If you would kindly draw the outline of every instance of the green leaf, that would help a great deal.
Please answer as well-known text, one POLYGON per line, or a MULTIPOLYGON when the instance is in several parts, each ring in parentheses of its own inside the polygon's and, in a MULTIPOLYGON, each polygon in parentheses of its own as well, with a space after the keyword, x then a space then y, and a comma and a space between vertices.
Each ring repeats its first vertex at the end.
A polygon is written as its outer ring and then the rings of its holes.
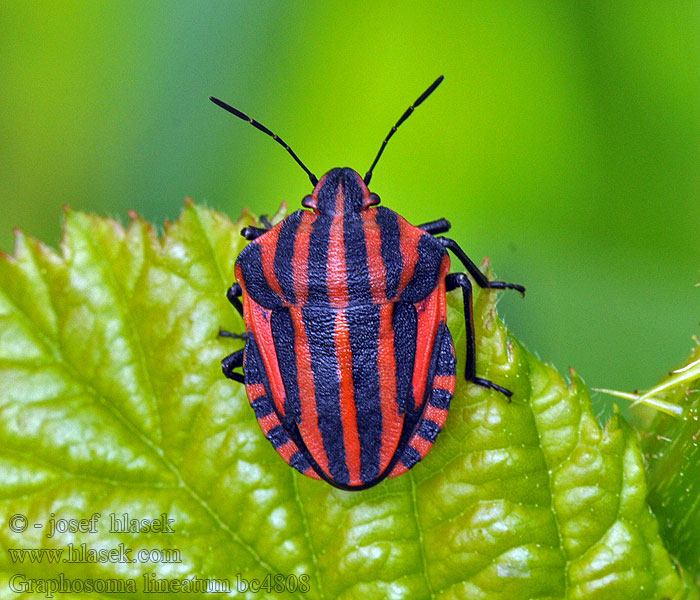
POLYGON ((654 389, 660 388, 663 401, 683 407, 683 413, 680 419, 654 413, 650 424, 645 427, 646 434, 643 439, 643 447, 649 467, 649 502, 660 523, 662 536, 668 548, 687 572, 690 579, 700 586, 700 489, 700 374, 697 367, 700 356, 700 346, 695 346, 686 367, 672 373, 654 389))
MULTIPOLYGON (((217 335, 219 327, 240 332, 244 326, 224 296, 234 277, 234 261, 244 242, 237 233, 250 216, 235 224, 218 213, 190 204, 160 240, 150 226, 135 216, 126 230, 112 220, 68 211, 60 255, 18 233, 14 256, 0 260, 0 538, 2 545, 0 598, 16 598, 18 589, 46 598, 47 588, 61 598, 153 598, 143 585, 161 585, 164 597, 173 597, 185 578, 211 579, 209 592, 188 593, 188 597, 215 598, 217 587, 229 581, 233 595, 254 578, 269 586, 259 595, 241 592, 242 597, 340 598, 641 600, 698 596, 677 574, 661 542, 656 522, 647 505, 644 466, 635 435, 618 414, 601 430, 592 412, 587 391, 574 373, 568 386, 555 370, 532 356, 510 336, 494 312, 495 292, 478 294, 475 313, 479 373, 515 391, 512 403, 496 392, 459 382, 446 427, 429 456, 409 473, 362 492, 344 492, 300 475, 282 461, 260 431, 242 387, 222 377, 219 361, 241 344, 217 335), (129 555, 130 562, 50 562, 50 556, 20 552, 29 549, 68 551, 69 545, 129 555), (159 531, 110 532, 110 521, 110 519, 154 519, 159 531), (143 550, 175 550, 169 561, 135 558, 143 550), (134 591, 118 589, 119 582, 131 582, 134 591)), ((450 295, 450 320, 461 366, 464 362, 464 328, 459 297, 450 295)))

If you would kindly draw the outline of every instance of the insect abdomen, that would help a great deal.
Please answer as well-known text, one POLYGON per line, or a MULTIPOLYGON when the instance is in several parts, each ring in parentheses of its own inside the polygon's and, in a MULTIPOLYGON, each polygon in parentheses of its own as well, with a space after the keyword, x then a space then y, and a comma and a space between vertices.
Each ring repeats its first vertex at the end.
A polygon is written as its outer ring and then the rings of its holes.
POLYGON ((454 354, 448 330, 443 320, 430 347, 428 377, 421 387, 428 402, 414 399, 414 369, 418 315, 413 304, 399 304, 335 310, 313 308, 272 311, 269 320, 261 319, 256 323, 269 326, 275 348, 272 355, 265 346, 258 347, 254 335, 250 335, 245 358, 246 387, 260 424, 269 440, 286 461, 306 475, 323 478, 339 487, 348 488, 368 487, 386 477, 403 473, 424 457, 444 424, 454 387, 454 354), (269 381, 275 377, 264 368, 271 362, 281 373, 283 388, 276 391, 269 381))
POLYGON ((412 394, 411 381, 415 356, 415 313, 412 332, 404 309, 399 323, 394 321, 394 305, 386 304, 333 309, 310 307, 274 311, 271 321, 272 331, 285 389, 287 415, 293 414, 296 429, 325 476, 344 486, 362 485, 379 477, 387 468, 395 453, 401 437, 408 399, 397 394, 398 388, 406 395, 412 394), (400 348, 396 348, 395 341, 401 341, 400 348), (397 338, 395 326, 401 329, 397 338))

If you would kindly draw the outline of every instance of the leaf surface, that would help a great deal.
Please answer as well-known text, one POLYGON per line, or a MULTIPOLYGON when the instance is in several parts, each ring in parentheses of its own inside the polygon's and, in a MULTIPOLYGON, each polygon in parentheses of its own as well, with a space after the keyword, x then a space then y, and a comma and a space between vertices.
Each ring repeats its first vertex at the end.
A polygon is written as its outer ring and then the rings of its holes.
MULTIPOLYGON (((653 413, 653 418, 647 427, 642 446, 648 462, 649 502, 660 523, 661 534, 669 550, 684 568, 688 579, 700 584, 700 384, 697 375, 683 381, 680 376, 691 371, 687 370, 666 378, 673 385, 663 392, 663 401, 683 407, 682 418, 674 418, 661 413, 653 413)), ((687 364, 692 365, 700 359, 700 346, 695 346, 687 364)))
MULTIPOLYGON (((221 376, 220 358, 240 347, 240 342, 216 337, 219 328, 242 332, 243 324, 224 296, 234 277, 234 261, 245 242, 239 236, 240 227, 253 221, 249 214, 236 224, 214 211, 188 204, 181 218, 159 238, 151 226, 136 216, 126 229, 112 220, 68 211, 60 254, 18 233, 14 256, 0 260, 0 536, 2 545, 0 597, 15 598, 20 585, 51 585, 50 581, 92 581, 92 589, 63 588, 57 598, 147 598, 158 584, 166 598, 208 579, 208 593, 191 588, 188 597, 215 598, 227 581, 233 596, 337 599, 370 598, 633 600, 698 597, 677 575, 659 537, 657 524, 647 505, 644 467, 636 437, 618 414, 601 430, 592 412, 586 389, 574 373, 570 385, 513 339, 494 313, 495 292, 477 294, 475 314, 479 373, 515 391, 510 404, 500 394, 459 381, 446 427, 429 456, 409 473, 362 492, 344 492, 301 476, 283 462, 260 431, 242 387, 221 376), (130 550, 126 561, 65 562, 83 543, 86 550, 130 550), (113 525, 133 519, 161 522, 159 531, 118 531, 113 525), (10 549, 63 551, 60 562, 10 549), (26 530, 12 532, 12 515, 26 516, 26 530), (79 524, 97 513, 95 531, 77 530, 79 524), (133 591, 106 587, 108 581, 131 582, 133 591), (264 586, 260 595, 243 588, 255 578, 264 586)), ((464 327, 459 297, 451 294, 449 319, 460 365, 464 365, 464 327)))

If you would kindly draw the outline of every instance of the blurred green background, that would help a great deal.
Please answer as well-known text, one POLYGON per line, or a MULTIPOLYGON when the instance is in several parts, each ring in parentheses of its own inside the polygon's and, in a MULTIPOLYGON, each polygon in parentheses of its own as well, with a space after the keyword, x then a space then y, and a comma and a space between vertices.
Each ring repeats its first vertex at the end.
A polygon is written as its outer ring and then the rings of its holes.
MULTIPOLYGON (((498 308, 519 340, 562 371, 573 365, 590 385, 630 390, 648 387, 687 355, 700 317, 700 251, 700 3, 536 2, 363 4, 355 2, 302 3, 259 1, 194 3, 40 2, 3 3, 0 9, 0 248, 10 251, 15 225, 55 246, 59 240, 62 205, 125 219, 130 208, 159 224, 178 216, 186 196, 237 217, 244 205, 258 213, 273 213, 283 199, 294 208, 311 188, 305 175, 273 141, 211 104, 207 97, 214 94, 248 112, 282 136, 318 176, 333 166, 352 166, 364 174, 390 126, 439 73, 446 81, 394 137, 374 174, 372 187, 388 205, 415 223, 446 216, 453 222, 452 234, 477 262, 488 254, 499 277, 527 285, 527 299, 505 293, 498 308)), ((613 401, 597 397, 599 414, 613 401)))

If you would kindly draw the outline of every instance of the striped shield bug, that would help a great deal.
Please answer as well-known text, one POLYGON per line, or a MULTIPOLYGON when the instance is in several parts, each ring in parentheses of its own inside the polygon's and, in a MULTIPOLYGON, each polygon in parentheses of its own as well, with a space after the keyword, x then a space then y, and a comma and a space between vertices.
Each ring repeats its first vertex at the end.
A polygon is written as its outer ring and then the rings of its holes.
POLYGON ((455 387, 456 363, 452 338, 446 322, 446 291, 462 289, 466 330, 466 380, 510 397, 512 391, 476 375, 471 278, 481 288, 525 290, 521 285, 489 280, 454 240, 443 236, 451 227, 445 218, 415 226, 395 212, 379 205, 380 197, 368 189, 373 170, 394 132, 442 81, 442 75, 406 110, 388 134, 364 178, 351 168, 333 168, 319 180, 280 137, 246 114, 214 97, 211 101, 275 139, 307 173, 314 190, 302 200, 303 207, 273 226, 267 219, 261 219, 261 227, 245 227, 241 234, 250 242, 237 258, 235 270, 236 281, 228 291, 228 299, 245 320, 246 333, 238 335, 222 331, 221 335, 245 338, 245 347, 223 359, 222 368, 227 378, 243 383, 263 433, 288 464, 304 474, 345 490, 361 490, 408 471, 429 452, 444 424, 455 387), (450 272, 450 250, 464 266, 466 272, 450 272))

